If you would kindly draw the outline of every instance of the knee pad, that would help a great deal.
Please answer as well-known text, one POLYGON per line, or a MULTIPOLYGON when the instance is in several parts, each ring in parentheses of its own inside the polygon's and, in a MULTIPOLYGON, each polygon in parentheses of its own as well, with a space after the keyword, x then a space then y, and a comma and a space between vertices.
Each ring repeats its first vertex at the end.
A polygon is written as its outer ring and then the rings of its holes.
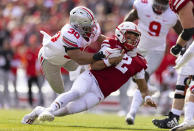
POLYGON ((181 85, 176 85, 175 93, 174 98, 177 99, 184 99, 185 97, 185 86, 181 85))

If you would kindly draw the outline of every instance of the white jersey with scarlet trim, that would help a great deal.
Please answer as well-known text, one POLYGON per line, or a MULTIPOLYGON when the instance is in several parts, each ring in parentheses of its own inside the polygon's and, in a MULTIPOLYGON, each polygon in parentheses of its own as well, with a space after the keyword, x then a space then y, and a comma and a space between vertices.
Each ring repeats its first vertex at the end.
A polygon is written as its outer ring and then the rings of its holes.
POLYGON ((138 23, 138 28, 141 33, 141 38, 140 42, 138 46, 138 49, 143 50, 153 50, 164 51, 166 46, 166 37, 169 30, 171 28, 175 25, 178 19, 178 18, 174 12, 169 8, 164 12, 160 15, 155 14, 152 7, 153 1, 154 0, 136 0, 134 3, 134 7, 137 11, 139 20, 138 23))
POLYGON ((55 35, 52 37, 48 37, 48 34, 46 39, 45 36, 45 34, 43 38, 43 46, 41 49, 39 54, 41 53, 43 58, 44 58, 51 63, 55 65, 62 65, 71 60, 69 56, 67 54, 65 50, 65 47, 77 47, 82 49, 84 48, 93 42, 95 42, 100 34, 101 32, 99 24, 97 23, 95 28, 93 28, 94 36, 89 38, 89 40, 87 41, 82 37, 80 33, 69 24, 64 25, 62 29, 55 35), (44 40, 45 39, 47 40, 44 40))

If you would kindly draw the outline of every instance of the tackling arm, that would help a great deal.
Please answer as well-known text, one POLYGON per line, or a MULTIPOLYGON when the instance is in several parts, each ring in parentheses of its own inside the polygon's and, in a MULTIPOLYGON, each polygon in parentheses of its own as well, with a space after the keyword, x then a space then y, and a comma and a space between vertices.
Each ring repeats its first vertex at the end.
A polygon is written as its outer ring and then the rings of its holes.
POLYGON ((82 51, 78 48, 79 49, 75 49, 67 50, 67 53, 70 58, 78 63, 78 64, 83 65, 89 64, 94 62, 95 60, 100 59, 105 57, 102 52, 100 55, 100 52, 95 54, 91 53, 88 53, 84 51, 82 51))
POLYGON ((124 21, 131 21, 132 22, 138 19, 138 14, 136 9, 133 9, 125 16, 124 21))
POLYGON ((97 42, 102 43, 107 37, 104 35, 100 34, 97 40, 97 42))
POLYGON ((97 52, 99 53, 92 54, 94 53, 90 53, 83 51, 82 51, 78 48, 69 48, 65 47, 65 49, 67 53, 70 58, 78 63, 78 64, 83 65, 90 64, 96 61, 101 60, 104 58, 112 57, 116 57, 115 58, 111 58, 109 61, 105 61, 107 62, 105 63, 110 62, 110 64, 116 64, 114 63, 118 64, 116 63, 121 60, 124 54, 124 49, 120 54, 120 50, 116 49, 114 49, 108 48, 102 51, 97 52))

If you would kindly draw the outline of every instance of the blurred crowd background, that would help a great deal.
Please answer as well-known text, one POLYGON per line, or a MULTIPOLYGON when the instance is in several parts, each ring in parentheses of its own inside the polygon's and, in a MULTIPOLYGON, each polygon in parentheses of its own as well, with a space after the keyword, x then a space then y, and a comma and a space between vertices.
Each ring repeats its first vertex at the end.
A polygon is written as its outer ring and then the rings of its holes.
MULTIPOLYGON (((46 31, 48 34, 53 35, 61 29, 64 24, 69 22, 69 11, 76 6, 81 5, 88 7, 94 12, 101 27, 102 35, 111 36, 114 34, 114 30, 117 25, 121 23, 124 17, 132 8, 133 0, 1 0, 0 5, 0 108, 19 107, 20 103, 27 101, 28 106, 34 106, 33 102, 38 99, 40 105, 44 105, 47 100, 45 97, 46 95, 43 90, 47 90, 47 88, 42 88, 45 82, 40 67, 40 65, 37 60, 38 52, 41 46, 42 37, 39 31, 42 30, 46 31), (32 86, 38 87, 38 98, 34 97, 33 96, 32 86), (24 89, 23 84, 27 82, 27 92, 24 94, 20 94, 24 89), (24 79, 17 78, 20 76, 21 72, 23 72, 24 79)), ((159 68, 152 77, 153 83, 156 83, 160 90, 164 92, 168 92, 164 98, 169 102, 169 90, 173 90, 176 83, 176 73, 172 67, 175 63, 175 58, 169 52, 170 47, 175 44, 177 37, 173 30, 170 30, 167 37, 167 43, 166 55, 159 68)), ((69 81, 68 72, 63 70, 64 80, 67 86, 71 86, 72 82, 69 81)), ((168 104, 166 102, 160 101, 162 105, 168 104)), ((166 105, 165 111, 170 107, 170 105, 166 105)), ((98 48, 94 45, 94 51, 98 48)), ((161 94, 159 97, 163 97, 161 94)))

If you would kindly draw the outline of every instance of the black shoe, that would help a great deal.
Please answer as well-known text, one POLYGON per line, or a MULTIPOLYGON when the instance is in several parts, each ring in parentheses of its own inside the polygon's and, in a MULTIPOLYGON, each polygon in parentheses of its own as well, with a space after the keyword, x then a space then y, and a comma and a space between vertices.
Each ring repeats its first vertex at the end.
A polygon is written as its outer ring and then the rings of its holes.
POLYGON ((169 112, 168 116, 169 117, 161 120, 154 119, 152 122, 153 124, 159 128, 170 129, 178 125, 179 120, 179 116, 174 114, 171 112, 169 112))
POLYGON ((127 117, 126 122, 128 125, 133 125, 134 123, 134 119, 130 118, 128 118, 127 117))

